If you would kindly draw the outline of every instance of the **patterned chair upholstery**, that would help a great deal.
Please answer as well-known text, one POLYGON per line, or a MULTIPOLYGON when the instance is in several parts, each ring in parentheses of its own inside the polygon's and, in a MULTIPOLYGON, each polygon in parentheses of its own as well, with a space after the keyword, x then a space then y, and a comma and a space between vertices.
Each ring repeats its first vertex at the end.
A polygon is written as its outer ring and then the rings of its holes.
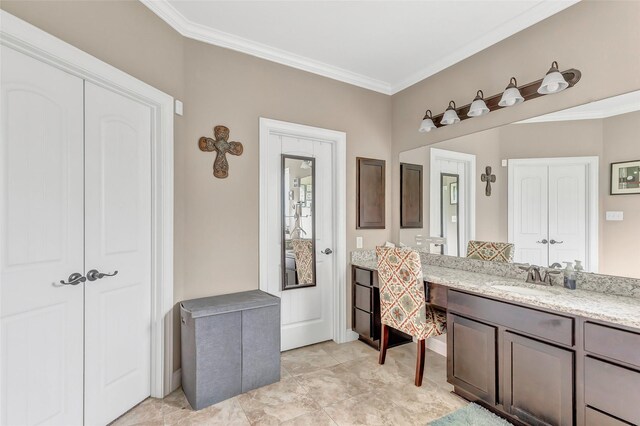
POLYGON ((510 243, 491 242, 479 241, 469 241, 467 248, 467 258, 489 261, 508 263, 512 263, 514 254, 514 244, 510 243))
POLYGON ((418 340, 418 355, 415 384, 421 386, 424 364, 424 345, 427 337, 440 335, 446 332, 446 313, 427 305, 420 256, 416 251, 402 248, 377 247, 378 262, 377 266, 380 285, 380 302, 382 329, 382 338, 379 363, 384 364, 388 342, 388 327, 395 329, 410 335, 418 340))
POLYGON ((314 282, 313 271, 314 273, 313 244, 313 240, 309 239, 293 239, 291 242, 294 254, 296 265, 296 270, 299 284, 310 284, 314 282))

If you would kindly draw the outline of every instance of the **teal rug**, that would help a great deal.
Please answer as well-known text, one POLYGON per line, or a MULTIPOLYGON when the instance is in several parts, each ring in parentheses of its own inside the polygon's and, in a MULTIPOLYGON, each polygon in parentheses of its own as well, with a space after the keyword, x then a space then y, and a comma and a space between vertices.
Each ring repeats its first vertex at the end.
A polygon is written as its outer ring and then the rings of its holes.
POLYGON ((511 426, 510 423, 476 404, 472 403, 463 408, 459 409, 454 412, 429 423, 428 426, 511 426))

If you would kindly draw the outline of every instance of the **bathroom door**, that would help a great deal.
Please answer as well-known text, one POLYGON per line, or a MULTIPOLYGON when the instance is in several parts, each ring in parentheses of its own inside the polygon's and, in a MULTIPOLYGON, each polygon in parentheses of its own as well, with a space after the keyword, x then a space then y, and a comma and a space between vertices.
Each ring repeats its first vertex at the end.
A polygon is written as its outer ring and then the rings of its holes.
MULTIPOLYGON (((269 250, 263 255, 268 266, 268 282, 260 286, 270 293, 281 297, 281 350, 287 350, 333 339, 334 318, 333 303, 333 294, 336 284, 334 280, 334 243, 333 178, 333 143, 299 136, 288 136, 281 134, 270 134, 269 144, 275 148, 269 151, 266 187, 269 216, 267 220, 269 250), (282 155, 287 155, 313 159, 314 175, 312 198, 315 226, 312 239, 315 249, 315 285, 288 288, 283 291, 284 273, 283 263, 291 260, 282 255, 284 243, 282 226, 283 202, 282 197, 289 197, 288 191, 284 191, 282 177, 284 173, 282 155)), ((308 218, 309 213, 305 207, 302 211, 302 225, 308 218)), ((311 228, 306 228, 308 232, 300 238, 308 238, 311 228)))

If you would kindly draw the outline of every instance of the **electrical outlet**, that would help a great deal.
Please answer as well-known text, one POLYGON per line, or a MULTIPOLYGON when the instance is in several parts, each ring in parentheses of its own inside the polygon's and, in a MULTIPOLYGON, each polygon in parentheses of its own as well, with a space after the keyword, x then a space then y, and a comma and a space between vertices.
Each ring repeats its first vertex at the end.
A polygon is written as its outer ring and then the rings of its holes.
POLYGON ((356 238, 356 248, 358 249, 362 249, 363 247, 363 237, 359 236, 357 237, 356 238))

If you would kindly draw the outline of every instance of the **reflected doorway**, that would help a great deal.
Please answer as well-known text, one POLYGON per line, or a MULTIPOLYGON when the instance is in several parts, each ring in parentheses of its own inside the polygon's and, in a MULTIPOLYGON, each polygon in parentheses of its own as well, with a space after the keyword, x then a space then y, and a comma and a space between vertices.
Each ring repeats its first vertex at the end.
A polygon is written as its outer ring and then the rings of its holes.
POLYGON ((440 226, 441 232, 440 236, 446 239, 446 243, 441 248, 443 254, 453 256, 460 256, 460 237, 458 191, 459 185, 459 174, 440 173, 440 212, 441 222, 440 226))

